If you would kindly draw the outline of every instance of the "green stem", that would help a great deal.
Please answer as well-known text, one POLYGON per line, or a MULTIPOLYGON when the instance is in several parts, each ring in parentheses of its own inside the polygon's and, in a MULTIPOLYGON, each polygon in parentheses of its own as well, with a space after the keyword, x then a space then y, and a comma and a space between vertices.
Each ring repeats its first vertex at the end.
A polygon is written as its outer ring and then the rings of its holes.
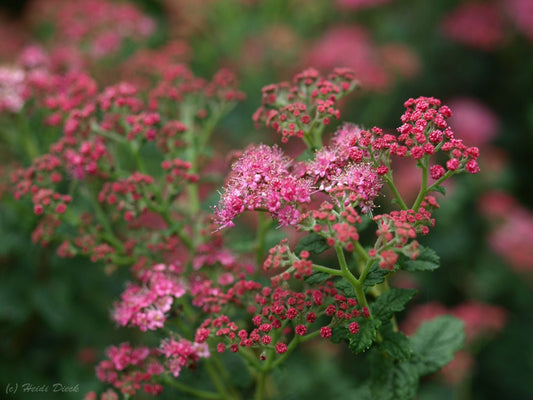
POLYGON ((239 354, 241 354, 252 366, 258 370, 260 370, 264 367, 258 362, 256 354, 248 348, 240 346, 239 347, 239 354))
POLYGON ((420 162, 420 165, 422 169, 422 181, 420 189, 416 199, 412 207, 412 210, 417 211, 425 196, 426 196, 427 190, 428 168, 428 161, 429 157, 425 156, 424 160, 420 162))
POLYGON ((431 191, 435 190, 435 188, 439 186, 442 182, 454 175, 454 174, 458 172, 457 170, 455 171, 448 170, 444 175, 426 189, 426 193, 428 193, 431 191))
POLYGON ((254 247, 255 249, 256 263, 258 266, 262 264, 265 254, 266 238, 266 234, 272 223, 272 221, 265 218, 264 213, 255 213, 258 215, 257 228, 256 241, 254 247))
POLYGON ((121 251, 125 250, 122 243, 119 239, 114 232, 109 222, 108 218, 105 214, 92 190, 88 189, 87 186, 83 186, 82 192, 85 192, 85 197, 89 200, 92 205, 96 215, 98 221, 103 228, 105 232, 99 234, 105 240, 121 251))
POLYGON ((344 276, 344 273, 340 270, 323 266, 315 264, 312 265, 313 270, 326 273, 330 275, 339 276, 344 276))
MULTIPOLYGON (((335 245, 335 248, 340 266, 341 266, 342 276, 351 283, 354 289, 356 296, 358 302, 361 307, 366 307, 370 311, 369 307, 364 290, 363 280, 358 280, 352 273, 349 269, 347 265, 346 259, 342 247, 339 245, 335 245)), ((370 268, 371 262, 369 261, 365 267, 362 274, 366 275, 369 272, 365 271, 370 268)), ((370 315, 370 320, 373 317, 370 315)))
POLYGON ((392 177, 393 176, 384 175, 384 178, 387 183, 389 187, 392 191, 395 198, 400 206, 403 210, 407 210, 408 208, 401 195, 396 187, 393 182, 392 177))
POLYGON ((232 397, 228 392, 221 378, 213 365, 213 362, 211 358, 207 358, 206 361, 206 368, 211 380, 217 389, 220 395, 220 398, 225 399, 231 399, 232 397))
POLYGON ((220 394, 203 390, 197 389, 183 383, 177 381, 168 375, 163 375, 162 379, 165 383, 185 393, 188 393, 202 399, 217 399, 219 400, 224 398, 220 394))
MULTIPOLYGON (((264 400, 265 385, 268 375, 272 367, 274 360, 275 351, 273 347, 271 347, 266 350, 266 361, 259 373, 255 392, 254 396, 254 400, 264 400)), ((276 343, 279 337, 280 330, 275 330, 272 335, 272 342, 276 343)))
POLYGON ((288 357, 296 348, 299 344, 311 339, 315 337, 320 335, 320 330, 318 330, 304 336, 295 335, 295 336, 287 347, 287 351, 278 358, 275 361, 271 366, 271 368, 274 368, 286 360, 288 357))
POLYGON ((369 257, 366 251, 360 243, 359 241, 356 241, 354 245, 354 247, 356 254, 360 257, 362 261, 366 263, 369 259, 369 257))

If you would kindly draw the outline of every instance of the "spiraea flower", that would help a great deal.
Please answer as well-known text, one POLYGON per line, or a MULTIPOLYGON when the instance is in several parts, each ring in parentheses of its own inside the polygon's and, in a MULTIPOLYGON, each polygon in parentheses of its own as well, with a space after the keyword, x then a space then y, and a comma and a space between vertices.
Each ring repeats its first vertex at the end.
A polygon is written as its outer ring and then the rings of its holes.
POLYGON ((338 100, 353 90, 358 84, 352 71, 348 69, 336 69, 326 78, 321 76, 317 70, 310 68, 294 76, 293 82, 285 82, 269 85, 263 88, 263 98, 262 105, 254 114, 253 118, 256 123, 263 123, 274 130, 282 136, 282 142, 286 143, 290 137, 302 138, 305 142, 317 147, 311 135, 312 130, 321 129, 329 124, 333 118, 340 119, 338 100))
POLYGON ((295 177, 289 170, 291 162, 282 152, 279 148, 262 145, 256 147, 251 147, 233 164, 231 173, 227 181, 215 214, 217 222, 221 227, 233 226, 233 218, 247 210, 259 210, 268 211, 283 226, 296 224, 300 216, 299 208, 303 204, 310 202, 311 187, 307 181, 295 177))

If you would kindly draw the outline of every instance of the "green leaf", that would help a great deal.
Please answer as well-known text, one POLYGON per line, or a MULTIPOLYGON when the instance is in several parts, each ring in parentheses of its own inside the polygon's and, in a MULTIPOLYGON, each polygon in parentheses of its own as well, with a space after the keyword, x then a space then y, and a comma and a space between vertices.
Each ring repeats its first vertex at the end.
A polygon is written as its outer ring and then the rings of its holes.
POLYGON ((396 362, 392 359, 384 356, 381 352, 375 352, 370 359, 370 366, 371 370, 370 385, 371 396, 373 400, 411 400, 416 397, 419 381, 419 375, 415 366, 406 361, 400 362, 396 362))
POLYGON ((435 191, 440 193, 445 196, 446 194, 446 189, 445 187, 441 185, 442 186, 438 186, 433 189, 435 191))
POLYGON ((410 339, 406 335, 401 332, 393 331, 390 322, 385 329, 381 330, 383 340, 380 344, 380 348, 381 348, 386 352, 393 358, 400 361, 408 360, 411 356, 412 352, 412 347, 410 339))
POLYGON ((344 295, 348 297, 355 298, 356 294, 354 289, 352 285, 346 280, 343 278, 341 278, 335 281, 335 285, 336 289, 344 293, 344 295))
POLYGON ((406 305, 414 296, 418 292, 414 289, 408 289, 393 288, 381 294, 371 306, 372 314, 374 317, 386 323, 392 317, 394 313, 399 312, 404 310, 406 305))
POLYGON ((385 278, 390 271, 383 269, 379 267, 379 263, 377 261, 372 264, 368 273, 363 283, 364 289, 367 290, 378 284, 384 282, 385 278))
POLYGON ((359 324, 359 332, 354 335, 350 335, 349 342, 349 348, 354 354, 358 354, 365 351, 371 347, 377 334, 377 330, 381 324, 380 320, 370 319, 366 319, 362 318, 356 320, 359 324))
POLYGON ((411 339, 413 350, 412 361, 420 375, 426 375, 437 371, 452 360, 455 352, 461 348, 464 342, 465 338, 463 323, 456 318, 446 315, 423 323, 415 334, 411 339))
POLYGON ((295 254, 298 255, 303 251, 306 250, 312 253, 316 254, 320 254, 330 248, 327 243, 325 238, 313 232, 307 236, 301 239, 295 249, 295 254))
POLYGON ((431 271, 437 269, 440 265, 440 259, 436 252, 430 248, 421 246, 419 256, 414 260, 408 259, 401 263, 401 268, 405 270, 410 272, 421 271, 431 271))
POLYGON ((332 276, 327 273, 318 271, 311 274, 311 275, 304 278, 304 281, 309 284, 316 284, 321 283, 325 281, 331 277, 332 276))
POLYGON ((344 326, 336 326, 332 328, 332 335, 329 339, 334 343, 339 343, 343 340, 348 339, 349 334, 349 330, 344 326))

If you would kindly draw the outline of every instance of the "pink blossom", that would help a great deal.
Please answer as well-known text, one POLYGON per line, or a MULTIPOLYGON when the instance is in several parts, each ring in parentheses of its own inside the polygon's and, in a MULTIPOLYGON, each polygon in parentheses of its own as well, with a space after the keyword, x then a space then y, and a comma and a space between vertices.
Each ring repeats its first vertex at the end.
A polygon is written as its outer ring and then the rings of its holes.
POLYGON ((512 210, 510 214, 506 217, 502 225, 496 227, 489 237, 489 242, 493 250, 498 254, 517 271, 522 272, 529 272, 533 271, 533 214, 528 210, 520 206, 512 210))
POLYGON ((344 194, 345 202, 350 203, 354 202, 354 196, 363 213, 368 213, 374 205, 374 200, 380 192, 382 186, 382 182, 376 171, 370 164, 364 163, 358 164, 350 164, 338 175, 331 180, 331 186, 325 190, 339 198, 340 193, 344 194))
POLYGON ((336 26, 325 32, 311 47, 305 62, 306 65, 313 66, 323 71, 328 71, 336 67, 344 67, 352 69, 357 77, 362 82, 362 86, 371 89, 382 89, 389 85, 389 80, 383 67, 376 47, 372 41, 368 32, 363 27, 351 26, 336 26))
POLYGON ((507 10, 509 15, 513 21, 515 25, 529 40, 529 41, 533 41, 533 3, 529 0, 507 0, 503 2, 507 10))
POLYGON ((491 141, 496 136, 499 126, 499 122, 498 118, 492 110, 482 103, 472 98, 456 98, 449 101, 449 105, 453 112, 453 116, 449 119, 450 125, 454 127, 454 130, 457 137, 469 143, 474 143, 479 147, 491 141))
POLYGON ((247 149, 242 157, 233 164, 231 173, 227 180, 218 206, 215 213, 217 222, 221 227, 232 226, 234 217, 248 210, 264 209, 272 214, 279 221, 281 226, 297 224, 300 214, 298 208, 301 204, 310 202, 310 187, 308 182, 297 178, 289 172, 290 160, 276 147, 271 148, 264 145, 247 149))
POLYGON ((129 325, 134 326, 138 326, 141 331, 154 330, 163 327, 166 320, 166 315, 170 310, 175 298, 181 298, 186 292, 185 286, 179 278, 175 275, 173 266, 167 266, 160 264, 164 269, 159 271, 156 265, 152 270, 146 271, 141 277, 141 284, 130 284, 121 296, 121 300, 115 304, 112 317, 119 325, 124 326, 129 325))
POLYGON ((465 323, 466 342, 471 342, 480 337, 491 333, 495 333, 500 331, 504 328, 507 317, 507 311, 499 306, 495 306, 475 301, 470 301, 461 304, 453 308, 452 315, 460 319, 465 323))
POLYGON ((505 40, 504 21, 503 16, 496 2, 467 2, 461 4, 446 16, 442 23, 444 33, 451 39, 466 45, 488 51, 490 51, 502 46, 505 40))

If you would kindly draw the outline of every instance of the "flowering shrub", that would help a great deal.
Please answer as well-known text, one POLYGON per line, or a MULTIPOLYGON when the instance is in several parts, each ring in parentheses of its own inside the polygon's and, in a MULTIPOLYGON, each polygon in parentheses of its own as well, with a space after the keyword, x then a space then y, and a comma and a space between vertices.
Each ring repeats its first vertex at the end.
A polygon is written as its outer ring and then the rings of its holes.
POLYGON ((126 343, 107 349, 107 359, 97 366, 97 376, 123 393, 132 395, 142 388, 146 393, 159 394, 166 384, 201 397, 235 398, 234 390, 220 379, 220 353, 238 353, 255 373, 255 399, 264 398, 266 377, 300 344, 319 336, 325 340, 346 341, 353 353, 371 352, 375 365, 392 377, 387 385, 376 389, 374 376, 366 389, 374 396, 384 389, 399 398, 413 397, 419 377, 435 371, 450 361, 464 339, 460 322, 445 317, 427 325, 410 338, 399 331, 394 318, 414 296, 415 290, 388 287, 387 276, 397 270, 431 270, 438 267, 438 255, 418 243, 417 236, 428 234, 435 221, 432 212, 440 206, 432 193, 439 192, 445 179, 464 171, 477 174, 478 148, 465 146, 446 122, 453 112, 436 98, 407 99, 397 136, 376 127, 366 130, 350 123, 339 126, 327 146, 321 145, 331 118, 340 119, 337 99, 358 85, 349 70, 337 70, 327 79, 311 68, 296 75, 293 82, 267 86, 263 91, 263 104, 253 118, 280 133, 284 143, 291 137, 301 138, 310 150, 299 161, 284 154, 280 147, 250 146, 233 164, 212 218, 202 206, 200 189, 205 179, 204 170, 211 157, 209 139, 217 121, 244 96, 237 90, 234 76, 222 69, 209 81, 195 77, 184 64, 168 65, 156 78, 155 84, 144 93, 131 84, 121 83, 98 90, 87 76, 65 81, 63 91, 81 93, 56 112, 61 97, 52 81, 65 78, 45 73, 37 91, 32 80, 15 83, 27 87, 29 101, 46 109, 42 123, 57 127, 48 153, 36 157, 28 167, 14 169, 10 176, 15 199, 30 199, 40 221, 33 233, 33 240, 44 245, 61 241, 57 252, 62 258, 82 254, 112 266, 131 265, 132 280, 114 306, 112 317, 118 325, 135 327, 143 331, 160 331, 159 345, 135 348, 126 343), (246 254, 235 254, 224 240, 224 232, 246 211, 268 213, 278 226, 291 226, 306 234, 295 248, 285 239, 264 253, 264 234, 272 226, 268 218, 260 218, 255 253, 257 264, 246 262, 246 254), (412 206, 407 206, 394 184, 391 157, 408 158, 423 171, 420 191, 412 206), (205 364, 213 383, 213 391, 199 390, 179 380, 183 369, 205 364), (323 266, 314 258, 330 248, 336 253, 337 261, 323 266), (360 232, 375 223, 374 243, 360 242, 360 232), (396 206, 383 203, 382 187, 390 187, 396 206), (427 345, 435 340, 441 344, 436 355, 427 345), (378 200, 386 212, 377 213, 378 200))
MULTIPOLYGON (((362 14, 356 25, 349 16, 328 25, 311 19, 328 7, 315 1, 310 8, 245 1, 231 2, 232 11, 220 15, 227 5, 219 0, 202 2, 166 1, 159 5, 170 25, 163 35, 156 21, 131 3, 99 1, 35 1, 25 22, 34 30, 52 28, 45 40, 5 52, 13 59, 0 66, 1 177, 0 195, 12 208, 0 209, 0 215, 30 221, 32 241, 41 253, 70 267, 86 260, 104 267, 106 283, 121 290, 106 304, 113 324, 122 329, 98 358, 91 347, 79 352, 81 363, 94 364, 99 385, 86 388, 85 399, 143 398, 152 396, 218 399, 282 399, 287 388, 301 397, 314 390, 300 388, 292 375, 322 382, 317 367, 336 366, 323 380, 335 390, 345 376, 351 387, 338 396, 366 399, 411 399, 419 397, 419 385, 433 378, 450 383, 460 393, 482 363, 476 362, 487 342, 514 320, 499 301, 507 296, 498 276, 479 273, 479 265, 495 254, 525 278, 531 271, 531 213, 515 199, 486 189, 505 172, 505 166, 494 165, 479 153, 495 155, 493 145, 504 122, 484 103, 459 93, 450 102, 423 96, 398 100, 398 77, 417 79, 427 65, 411 45, 379 39, 362 20, 400 1, 336 1, 333 13, 362 14), (228 44, 214 20, 240 21, 260 10, 270 18, 278 6, 287 15, 275 26, 260 23, 243 43, 228 44), (487 227, 487 249, 464 250, 460 227, 475 214, 474 191, 486 192, 477 205, 487 227), (222 55, 233 44, 231 60, 202 45, 201 30, 222 55), (264 137, 243 128, 241 106, 264 137), (262 93, 250 83, 251 74, 270 71, 261 78, 262 93), (377 109, 395 110, 394 123, 381 118, 377 109), (256 111, 244 110, 245 90, 256 111), (304 32, 320 27, 320 35, 308 39, 304 32), (440 272, 440 253, 446 257, 444 272, 440 272), (444 275, 454 289, 438 284, 444 275), (454 177, 463 173, 476 176, 463 180, 454 177), (296 15, 310 23, 303 29, 296 15), (461 263, 449 256, 457 250, 461 263), (459 217, 459 208, 473 210, 459 217)), ((528 39, 522 1, 508 3, 509 15, 501 15, 495 2, 460 4, 435 24, 450 40, 495 53, 509 44, 508 17, 528 39)), ((45 296, 36 292, 33 302, 54 318, 61 311, 40 304, 45 296)), ((9 309, 0 316, 17 314, 9 309)), ((59 272, 46 270, 43 277, 59 272)))

